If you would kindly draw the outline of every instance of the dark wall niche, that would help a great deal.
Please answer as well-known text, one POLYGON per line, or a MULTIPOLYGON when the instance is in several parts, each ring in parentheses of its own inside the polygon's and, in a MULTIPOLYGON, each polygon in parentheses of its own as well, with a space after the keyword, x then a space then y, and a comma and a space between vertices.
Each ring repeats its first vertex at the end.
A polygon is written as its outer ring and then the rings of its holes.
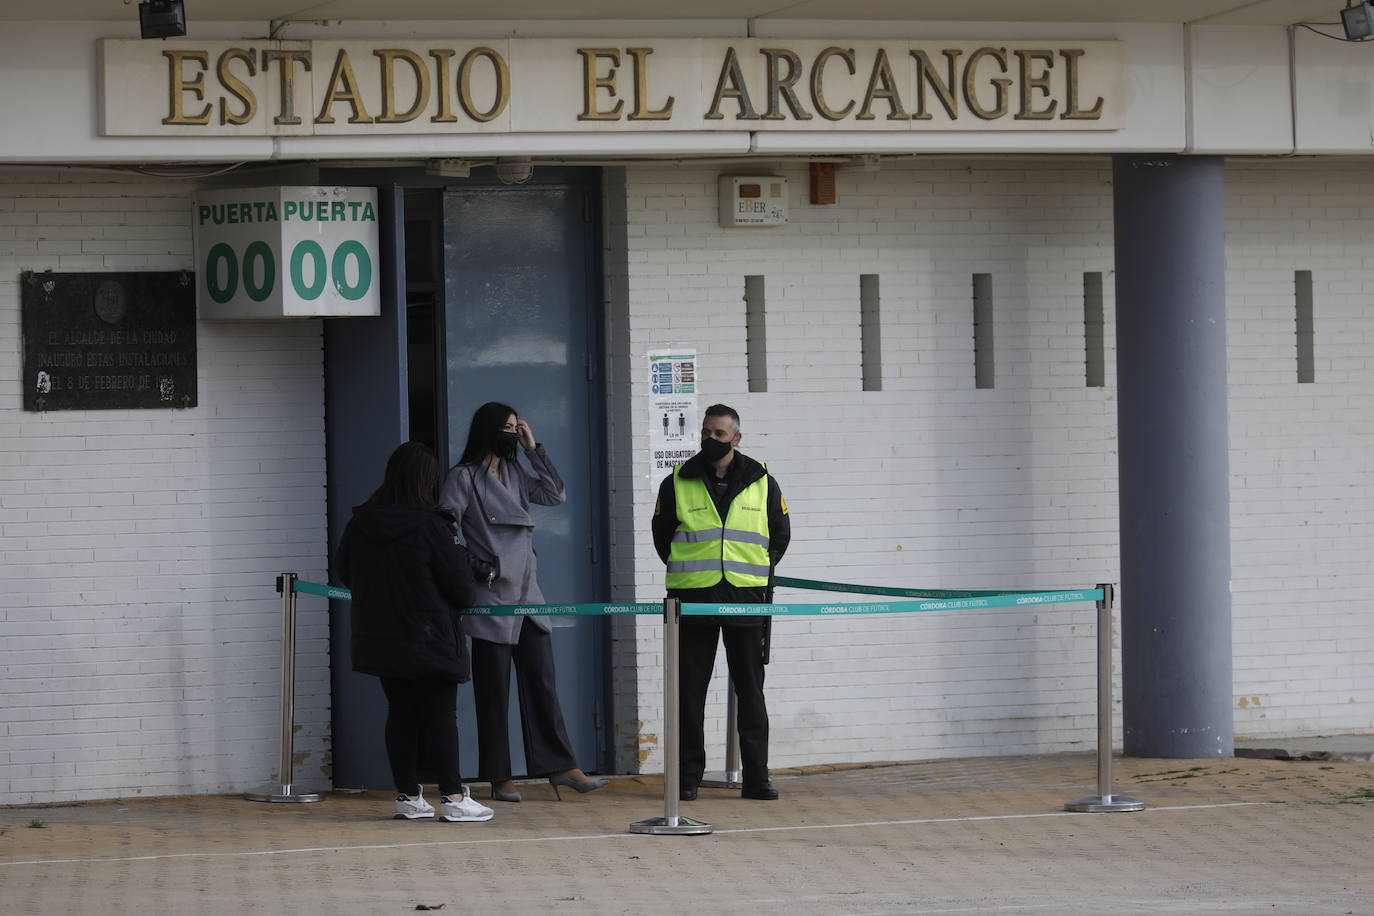
POLYGON ((23 409, 30 411, 85 409, 177 408, 197 407, 196 311, 194 277, 188 271, 167 272, 77 273, 21 273, 23 344, 23 409))

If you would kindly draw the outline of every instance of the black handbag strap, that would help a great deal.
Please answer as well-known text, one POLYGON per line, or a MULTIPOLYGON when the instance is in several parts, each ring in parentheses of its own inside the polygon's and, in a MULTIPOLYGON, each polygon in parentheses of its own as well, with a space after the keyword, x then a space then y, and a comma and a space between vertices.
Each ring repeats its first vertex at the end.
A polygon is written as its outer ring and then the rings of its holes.
MULTIPOLYGON (((472 492, 477 503, 478 513, 488 522, 495 521, 487 516, 475 475, 476 471, 475 466, 470 465, 468 468, 472 492)), ((492 554, 484 558, 484 561, 493 566, 498 564, 498 558, 492 554)), ((474 550, 475 546, 469 539, 467 546, 470 551, 474 550)))

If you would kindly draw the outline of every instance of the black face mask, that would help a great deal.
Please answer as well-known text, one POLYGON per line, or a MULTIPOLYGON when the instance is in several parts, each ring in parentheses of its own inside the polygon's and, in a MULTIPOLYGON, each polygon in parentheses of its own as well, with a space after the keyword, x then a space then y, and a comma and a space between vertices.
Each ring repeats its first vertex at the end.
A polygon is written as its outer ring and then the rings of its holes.
POLYGON ((504 460, 510 460, 514 458, 520 437, 519 433, 502 431, 499 432, 493 445, 493 451, 496 456, 504 460))
POLYGON ((711 438, 703 438, 700 453, 706 461, 713 463, 722 459, 731 452, 732 446, 729 442, 725 442, 711 438))

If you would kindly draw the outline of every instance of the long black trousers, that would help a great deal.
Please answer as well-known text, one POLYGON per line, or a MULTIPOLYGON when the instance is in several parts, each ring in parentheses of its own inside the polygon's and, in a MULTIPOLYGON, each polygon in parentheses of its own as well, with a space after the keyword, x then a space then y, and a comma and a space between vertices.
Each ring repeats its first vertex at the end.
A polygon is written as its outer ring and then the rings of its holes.
POLYGON ((423 746, 432 754, 440 793, 444 795, 462 795, 459 755, 459 741, 456 714, 457 683, 429 678, 412 679, 396 678, 380 678, 388 704, 384 735, 388 758, 398 793, 419 795, 418 769, 423 746))
POLYGON ((566 771, 576 766, 557 695, 554 660, 550 635, 525 619, 516 645, 496 643, 477 638, 472 639, 473 684, 479 745, 479 778, 498 782, 512 778, 508 716, 512 663, 515 668, 527 776, 544 776, 566 771))
POLYGON ((730 679, 737 696, 738 726, 743 781, 745 785, 760 785, 768 781, 768 754, 769 724, 763 688, 765 671, 761 646, 764 626, 743 626, 693 622, 680 628, 680 780, 683 787, 694 787, 700 783, 705 770, 704 727, 705 701, 717 651, 719 633, 723 639, 730 679))

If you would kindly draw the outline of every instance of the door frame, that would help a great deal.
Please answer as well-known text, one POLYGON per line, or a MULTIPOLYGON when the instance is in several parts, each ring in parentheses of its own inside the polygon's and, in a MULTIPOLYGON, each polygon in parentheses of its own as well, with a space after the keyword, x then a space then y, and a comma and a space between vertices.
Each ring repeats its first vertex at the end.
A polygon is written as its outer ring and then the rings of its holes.
MULTIPOLYGON (((600 492, 591 502, 594 511, 593 534, 599 545, 596 580, 603 601, 610 598, 608 447, 605 434, 608 418, 607 345, 602 254, 602 169, 595 167, 537 166, 531 179, 515 188, 564 187, 581 193, 588 242, 583 251, 588 352, 588 414, 595 434, 589 436, 590 464, 602 470, 595 482, 600 492)), ((406 386, 405 318, 406 290, 405 237, 405 200, 411 192, 431 190, 440 198, 445 189, 490 189, 506 187, 491 168, 476 168, 468 179, 453 179, 430 175, 420 168, 320 168, 319 184, 329 186, 376 186, 381 197, 393 191, 398 211, 389 215, 396 236, 390 248, 399 251, 386 290, 400 304, 400 384, 406 386)), ((597 760, 587 762, 594 771, 611 772, 614 768, 614 701, 612 661, 612 630, 608 617, 596 618, 599 678, 595 728, 597 760)), ((339 639, 348 629, 346 604, 332 600, 330 635, 334 719, 339 720, 340 679, 367 676, 354 674, 349 666, 349 645, 339 639)), ((346 518, 346 507, 335 506, 331 498, 328 553, 332 569, 336 542, 346 518)), ((445 431, 440 430, 440 458, 449 467, 461 445, 448 442, 445 431)), ((326 439, 327 486, 331 496, 336 488, 336 462, 326 439)), ((402 436, 409 436, 409 387, 402 391, 402 436)), ((335 774, 351 772, 350 761, 338 757, 351 751, 335 745, 335 774)), ((447 415, 447 386, 440 381, 436 394, 440 410, 447 415)), ((437 330, 441 347, 446 334, 441 310, 437 330)), ((374 747, 385 762, 380 736, 374 747)), ((326 332, 325 359, 329 364, 329 336, 326 332)), ((442 232, 442 208, 435 208, 442 232)))

